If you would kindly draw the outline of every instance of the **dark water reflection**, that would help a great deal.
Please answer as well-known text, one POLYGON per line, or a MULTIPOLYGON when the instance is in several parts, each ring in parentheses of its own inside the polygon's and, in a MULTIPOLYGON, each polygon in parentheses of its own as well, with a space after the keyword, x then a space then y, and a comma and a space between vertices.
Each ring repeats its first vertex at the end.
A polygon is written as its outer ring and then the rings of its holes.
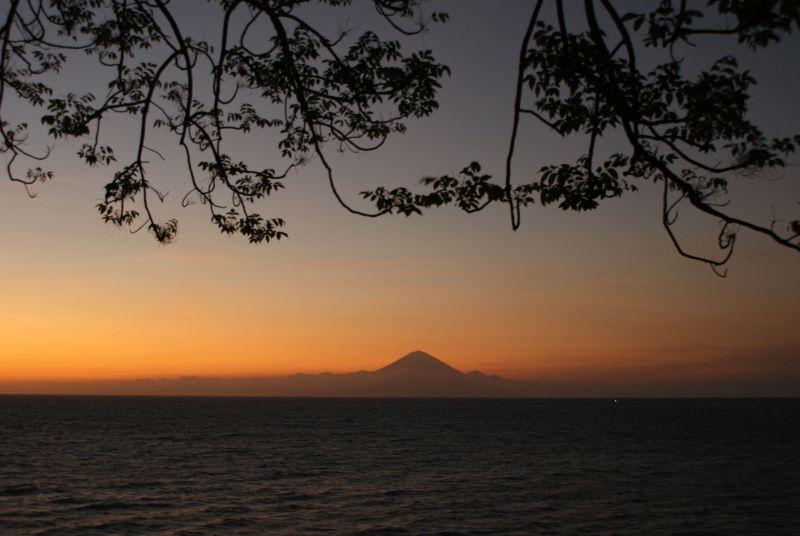
POLYGON ((346 400, 0 397, 0 533, 105 534, 357 533, 400 534, 579 533, 643 534, 647 533, 800 534, 800 400, 624 400, 615 405, 605 400, 346 400))

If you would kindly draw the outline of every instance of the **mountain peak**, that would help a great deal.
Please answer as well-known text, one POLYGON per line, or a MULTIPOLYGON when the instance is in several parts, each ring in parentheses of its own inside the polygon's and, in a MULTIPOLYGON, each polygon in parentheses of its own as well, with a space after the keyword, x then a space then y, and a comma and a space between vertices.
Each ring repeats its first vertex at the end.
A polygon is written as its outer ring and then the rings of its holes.
POLYGON ((394 372, 409 372, 431 374, 445 374, 450 375, 457 374, 461 374, 461 372, 433 356, 421 350, 416 350, 400 358, 375 372, 381 373, 394 372))

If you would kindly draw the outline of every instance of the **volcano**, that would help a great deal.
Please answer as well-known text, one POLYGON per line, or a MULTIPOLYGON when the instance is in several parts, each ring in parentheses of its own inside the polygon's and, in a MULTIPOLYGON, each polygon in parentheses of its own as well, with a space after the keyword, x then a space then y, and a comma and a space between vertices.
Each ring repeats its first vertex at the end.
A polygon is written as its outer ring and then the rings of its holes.
POLYGON ((491 397, 530 396, 531 386, 528 382, 513 381, 497 376, 489 376, 478 371, 465 373, 424 351, 416 350, 375 371, 365 373, 361 383, 352 390, 353 396, 398 397, 491 397))
POLYGON ((400 358, 386 366, 373 372, 380 375, 409 373, 418 374, 426 374, 452 377, 453 376, 462 374, 461 372, 442 361, 423 351, 417 350, 406 355, 400 358))
MULTIPOLYGON (((519 397, 542 396, 542 382, 526 380, 512 380, 475 371, 465 373, 424 351, 416 350, 376 370, 344 373, 295 374, 289 376, 275 377, 219 378, 190 376, 174 379, 149 379, 90 382, 77 382, 71 387, 72 394, 179 396, 259 396, 282 397, 373 397, 432 398, 519 397)), ((31 391, 46 394, 47 385, 43 385, 31 391)))

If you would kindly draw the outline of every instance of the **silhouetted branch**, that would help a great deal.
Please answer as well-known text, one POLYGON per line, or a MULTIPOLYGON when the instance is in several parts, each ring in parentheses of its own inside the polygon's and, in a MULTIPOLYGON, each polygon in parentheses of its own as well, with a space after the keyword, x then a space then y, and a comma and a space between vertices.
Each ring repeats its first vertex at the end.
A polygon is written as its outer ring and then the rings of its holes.
MULTIPOLYGON (((197 38, 175 17, 169 0, 9 0, 0 22, 0 148, 9 179, 29 189, 54 175, 36 165, 23 173, 14 168, 21 162, 47 160, 50 146, 39 152, 28 147, 29 125, 8 123, 5 115, 12 105, 42 110, 41 120, 51 138, 87 138, 78 154, 88 165, 117 165, 116 149, 102 143, 101 126, 107 117, 135 117, 138 134, 129 163, 113 171, 98 209, 103 220, 135 230, 147 228, 161 243, 173 240, 179 224, 173 218, 159 224, 154 217, 154 201, 163 199, 167 192, 149 173, 144 151, 165 158, 149 139, 156 128, 173 134, 184 154, 189 186, 182 205, 198 200, 208 208, 212 222, 224 233, 238 233, 257 243, 285 237, 283 218, 262 218, 252 205, 282 189, 287 172, 317 156, 335 199, 351 213, 372 218, 391 213, 408 215, 451 204, 471 214, 498 202, 508 204, 512 230, 520 227, 522 206, 555 204, 564 210, 590 210, 649 181, 664 182, 661 220, 671 241, 681 255, 707 264, 720 274, 731 257, 737 232, 743 228, 800 252, 800 218, 762 223, 732 213, 727 187, 738 177, 783 168, 800 143, 800 136, 768 138, 748 117, 748 102, 755 79, 736 62, 736 47, 766 48, 800 25, 800 3, 766 0, 753 10, 747 2, 712 2, 700 8, 685 2, 661 2, 650 12, 621 13, 613 0, 583 0, 581 21, 569 20, 564 0, 534 0, 518 54, 512 121, 502 177, 497 183, 474 161, 456 174, 422 179, 422 191, 380 187, 360 193, 376 210, 357 209, 342 197, 325 151, 327 142, 355 153, 379 150, 392 134, 406 132, 405 120, 428 116, 438 108, 437 92, 448 71, 427 49, 405 54, 398 41, 382 39, 371 29, 355 36, 345 27, 329 37, 298 9, 313 0, 212 0, 207 4, 220 9, 217 47, 197 38), (523 119, 530 116, 564 138, 579 136, 587 151, 572 162, 543 165, 535 176, 516 184, 512 175, 523 119), (107 91, 101 99, 90 93, 56 94, 47 82, 77 54, 94 59, 107 76, 107 91), (688 208, 719 221, 721 258, 686 252, 672 227, 688 208), (270 130, 284 160, 271 168, 256 168, 233 157, 229 135, 270 130), (701 37, 730 46, 727 54, 697 74, 688 75, 675 55, 701 37), (622 134, 626 147, 610 155, 604 140, 622 134), (647 71, 636 60, 644 47, 649 47, 647 71)), ((371 0, 387 30, 411 37, 448 18, 441 11, 425 16, 420 0, 371 0)), ((334 9, 349 1, 315 0, 334 9)))

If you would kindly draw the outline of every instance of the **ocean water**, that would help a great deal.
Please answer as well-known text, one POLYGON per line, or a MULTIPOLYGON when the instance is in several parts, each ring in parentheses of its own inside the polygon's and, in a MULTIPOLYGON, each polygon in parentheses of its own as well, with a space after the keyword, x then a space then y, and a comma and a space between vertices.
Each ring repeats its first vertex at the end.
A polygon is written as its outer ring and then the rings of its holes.
POLYGON ((655 534, 800 534, 800 400, 619 400, 478 400, 271 399, 49 397, 0 397, 0 534, 496 534, 655 534))

